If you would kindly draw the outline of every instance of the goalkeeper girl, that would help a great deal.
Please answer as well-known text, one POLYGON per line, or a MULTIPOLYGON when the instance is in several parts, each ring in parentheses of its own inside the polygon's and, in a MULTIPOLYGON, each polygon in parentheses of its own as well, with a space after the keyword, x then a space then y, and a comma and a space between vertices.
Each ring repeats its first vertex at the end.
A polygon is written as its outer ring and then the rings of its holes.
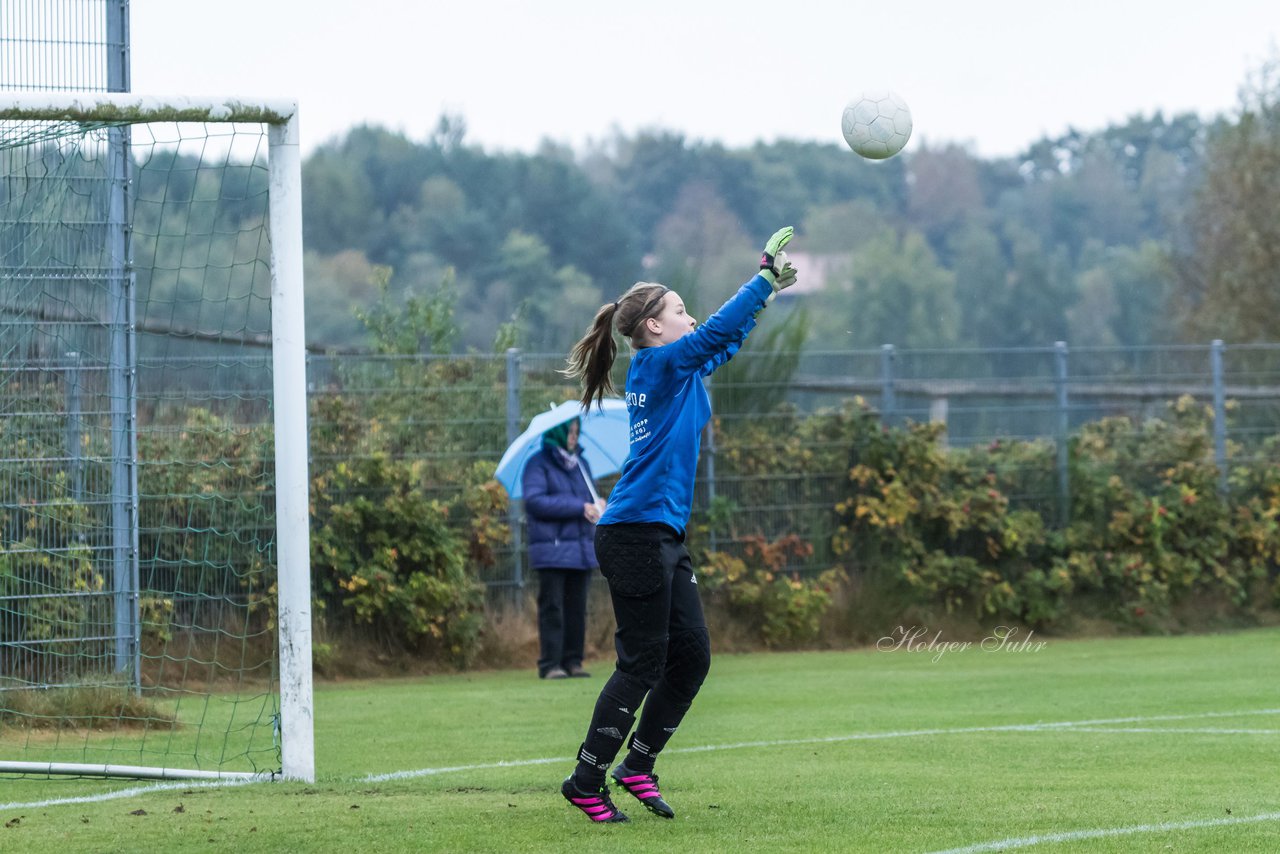
POLYGON ((755 324, 755 316, 775 294, 797 278, 783 251, 794 230, 788 226, 773 234, 765 248, 759 272, 701 326, 688 314, 679 295, 660 284, 638 282, 617 301, 600 307, 588 332, 571 350, 566 373, 582 381, 584 407, 614 391, 609 375, 616 356, 614 327, 636 350, 627 375, 625 392, 630 424, 630 454, 595 533, 596 556, 609 587, 616 620, 616 668, 601 691, 574 771, 562 784, 563 797, 597 823, 629 820, 612 802, 605 777, 644 705, 624 759, 612 771, 613 781, 658 816, 674 818, 674 812, 659 792, 654 762, 685 716, 711 665, 709 637, 684 536, 690 514, 701 432, 710 416, 710 400, 701 380, 734 356, 755 324))

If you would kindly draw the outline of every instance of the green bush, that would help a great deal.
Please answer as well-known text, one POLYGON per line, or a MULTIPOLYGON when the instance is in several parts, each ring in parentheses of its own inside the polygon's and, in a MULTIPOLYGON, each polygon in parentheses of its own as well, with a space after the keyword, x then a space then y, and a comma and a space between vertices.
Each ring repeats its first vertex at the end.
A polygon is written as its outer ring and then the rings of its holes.
POLYGON ((193 619, 187 611, 212 597, 243 595, 253 618, 261 623, 268 619, 263 611, 275 573, 268 544, 275 542, 273 507, 274 481, 274 432, 269 424, 241 423, 237 418, 200 407, 191 407, 160 418, 138 436, 139 546, 143 593, 177 599, 168 606, 181 612, 163 617, 166 624, 175 615, 183 622, 193 619))
POLYGON ((468 570, 464 546, 448 525, 447 511, 442 504, 428 498, 422 485, 424 462, 393 460, 383 453, 342 462, 313 478, 315 521, 312 543, 312 567, 317 591, 332 614, 352 626, 362 628, 388 650, 407 649, 465 666, 477 652, 482 622, 483 588, 468 570))
MULTIPOLYGON (((95 566, 94 555, 85 535, 94 529, 87 507, 66 497, 55 497, 33 512, 20 511, 6 521, 17 526, 25 535, 20 539, 0 544, 0 640, 14 646, 8 651, 0 677, 26 678, 26 674, 69 674, 78 654, 94 658, 101 654, 102 641, 88 639, 101 635, 101 626, 110 621, 112 598, 105 594, 109 582, 95 566)), ((65 474, 57 473, 49 486, 55 496, 63 496, 66 490, 65 474)))
POLYGON ((995 442, 984 448, 949 451, 939 443, 940 427, 915 424, 892 430, 864 430, 855 435, 846 497, 836 507, 840 520, 833 541, 835 553, 853 569, 886 568, 917 591, 923 601, 943 604, 949 612, 968 608, 976 618, 1012 618, 1038 628, 1073 611, 1102 605, 1104 615, 1122 624, 1165 615, 1173 605, 1200 594, 1224 596, 1238 608, 1248 605, 1280 557, 1280 480, 1268 466, 1237 466, 1227 496, 1218 491, 1218 470, 1213 457, 1211 413, 1188 397, 1170 404, 1168 418, 1137 424, 1126 418, 1103 419, 1080 428, 1069 448, 1070 519, 1064 531, 1055 528, 1055 503, 1042 501, 1037 510, 1019 506, 1010 495, 1045 495, 1056 477, 1053 447, 1045 442, 995 442))
MULTIPOLYGON (((1254 577, 1261 576, 1259 587, 1270 584, 1268 605, 1280 608, 1280 537, 1280 468, 1268 462, 1251 465, 1239 464, 1230 466, 1228 485, 1233 500, 1232 519, 1236 526, 1237 537, 1233 544, 1240 558, 1252 566, 1254 577)), ((1271 436, 1263 440, 1253 456, 1254 460, 1272 461, 1280 457, 1280 436, 1271 436)))
POLYGON ((785 570, 789 560, 810 555, 812 546, 793 535, 770 543, 762 537, 747 537, 741 558, 724 551, 708 553, 698 568, 699 583, 712 606, 720 606, 734 620, 757 636, 769 647, 797 646, 812 643, 820 634, 822 617, 831 601, 831 589, 838 574, 834 569, 809 579, 785 570))
POLYGON ((1274 524, 1275 493, 1267 472, 1240 472, 1233 489, 1223 496, 1218 489, 1219 473, 1213 457, 1211 412, 1187 396, 1169 405, 1169 418, 1134 425, 1126 419, 1106 419, 1084 426, 1072 443, 1072 517, 1059 565, 1069 567, 1083 589, 1094 589, 1119 607, 1115 615, 1124 618, 1166 613, 1171 605, 1194 593, 1213 592, 1226 595, 1235 605, 1246 605, 1256 582, 1265 578, 1280 548, 1274 524))
POLYGON ((834 552, 856 570, 876 567, 903 580, 927 601, 938 601, 951 611, 970 606, 977 617, 1010 617, 1037 624, 1051 620, 1061 611, 1063 595, 1070 586, 1059 574, 1044 573, 1055 542, 1040 516, 1032 510, 1012 509, 1006 490, 1010 477, 1025 478, 1027 461, 1047 456, 1038 448, 1021 447, 1016 443, 994 443, 984 451, 949 452, 940 442, 942 425, 911 424, 901 429, 864 429, 855 439, 848 475, 848 494, 836 507, 840 520, 834 539, 834 552))
MULTIPOLYGON (((47 539, 47 533, 0 546, 0 598, 7 599, 8 620, 3 622, 10 631, 0 634, 0 639, 21 645, 23 641, 70 641, 96 633, 92 628, 100 620, 106 599, 95 595, 104 592, 106 581, 95 568, 90 547, 74 536, 58 540, 47 539)), ((54 658, 72 654, 70 645, 54 647, 54 658)), ((60 512, 67 507, 57 503, 45 506, 46 511, 60 512)))

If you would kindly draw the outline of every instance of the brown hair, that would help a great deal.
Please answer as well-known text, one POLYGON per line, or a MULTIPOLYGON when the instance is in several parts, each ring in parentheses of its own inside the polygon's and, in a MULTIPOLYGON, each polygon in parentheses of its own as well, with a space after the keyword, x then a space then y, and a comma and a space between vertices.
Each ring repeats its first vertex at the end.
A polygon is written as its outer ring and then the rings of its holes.
POLYGON ((611 372, 617 351, 613 328, 629 339, 633 347, 641 346, 642 337, 638 335, 645 320, 660 314, 664 306, 664 297, 671 289, 658 283, 638 282, 615 302, 601 306, 586 333, 573 347, 567 359, 568 367, 563 373, 580 381, 583 387, 582 406, 589 407, 593 398, 600 404, 606 394, 617 393, 612 381, 611 372))

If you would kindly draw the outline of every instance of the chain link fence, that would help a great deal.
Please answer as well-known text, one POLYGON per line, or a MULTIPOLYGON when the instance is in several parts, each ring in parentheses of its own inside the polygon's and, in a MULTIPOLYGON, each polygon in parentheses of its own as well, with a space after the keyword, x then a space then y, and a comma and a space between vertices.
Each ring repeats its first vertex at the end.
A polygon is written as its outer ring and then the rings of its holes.
POLYGON ((129 91, 129 0, 4 0, 0 5, 0 90, 23 91, 87 91, 118 92, 129 91))
MULTIPOLYGON (((1125 417, 1135 425, 1165 415, 1169 404, 1188 394, 1213 412, 1215 459, 1225 476, 1229 450, 1231 465, 1274 465, 1262 440, 1276 433, 1280 414, 1280 344, 1227 346, 1214 342, 1205 345, 1073 349, 1065 342, 1033 349, 903 350, 888 346, 873 350, 813 352, 791 357, 787 372, 770 374, 779 354, 742 352, 709 382, 715 418, 704 437, 692 525, 704 532, 709 548, 733 548, 741 538, 798 533, 816 547, 801 571, 827 568, 835 505, 847 493, 848 471, 845 465, 796 473, 793 466, 778 465, 776 473, 760 469, 760 461, 787 452, 784 432, 805 415, 839 408, 859 399, 877 411, 886 428, 914 422, 944 422, 943 441, 955 449, 1005 440, 1047 442, 1056 456, 1056 476, 1038 481, 1010 499, 1065 523, 1069 505, 1068 440, 1081 425, 1107 417, 1125 417), (749 432, 757 438, 748 446, 739 437, 749 432), (731 524, 716 524, 717 514, 730 516, 731 524), (725 441, 733 441, 733 454, 724 453, 725 441), (750 467, 740 462, 744 454, 755 459, 750 467)), ((473 466, 495 468, 507 445, 540 410, 577 396, 576 386, 561 375, 563 354, 510 353, 461 356, 313 356, 309 367, 314 468, 335 464, 334 450, 319 451, 314 437, 331 429, 324 402, 351 395, 366 401, 364 410, 383 414, 375 429, 403 434, 368 447, 430 460, 443 476, 428 486, 443 501, 457 488, 446 473, 473 466)), ((510 535, 481 577, 493 589, 521 589, 527 580, 519 502, 505 520, 510 535)), ((616 376, 620 386, 626 359, 620 359, 616 376)), ((339 456, 362 453, 358 448, 336 451, 339 456)))

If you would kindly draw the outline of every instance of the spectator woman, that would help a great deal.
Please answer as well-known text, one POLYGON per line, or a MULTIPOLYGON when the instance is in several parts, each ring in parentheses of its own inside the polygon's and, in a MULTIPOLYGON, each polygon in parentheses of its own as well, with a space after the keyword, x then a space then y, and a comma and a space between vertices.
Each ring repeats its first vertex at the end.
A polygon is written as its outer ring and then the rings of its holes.
POLYGON ((588 593, 597 563, 594 545, 595 525, 606 505, 595 492, 592 476, 579 445, 580 421, 576 418, 552 428, 543 434, 542 449, 530 459, 523 473, 523 492, 527 517, 529 563, 539 577, 537 611, 540 645, 538 672, 542 679, 556 679, 590 676, 583 668, 588 593))

